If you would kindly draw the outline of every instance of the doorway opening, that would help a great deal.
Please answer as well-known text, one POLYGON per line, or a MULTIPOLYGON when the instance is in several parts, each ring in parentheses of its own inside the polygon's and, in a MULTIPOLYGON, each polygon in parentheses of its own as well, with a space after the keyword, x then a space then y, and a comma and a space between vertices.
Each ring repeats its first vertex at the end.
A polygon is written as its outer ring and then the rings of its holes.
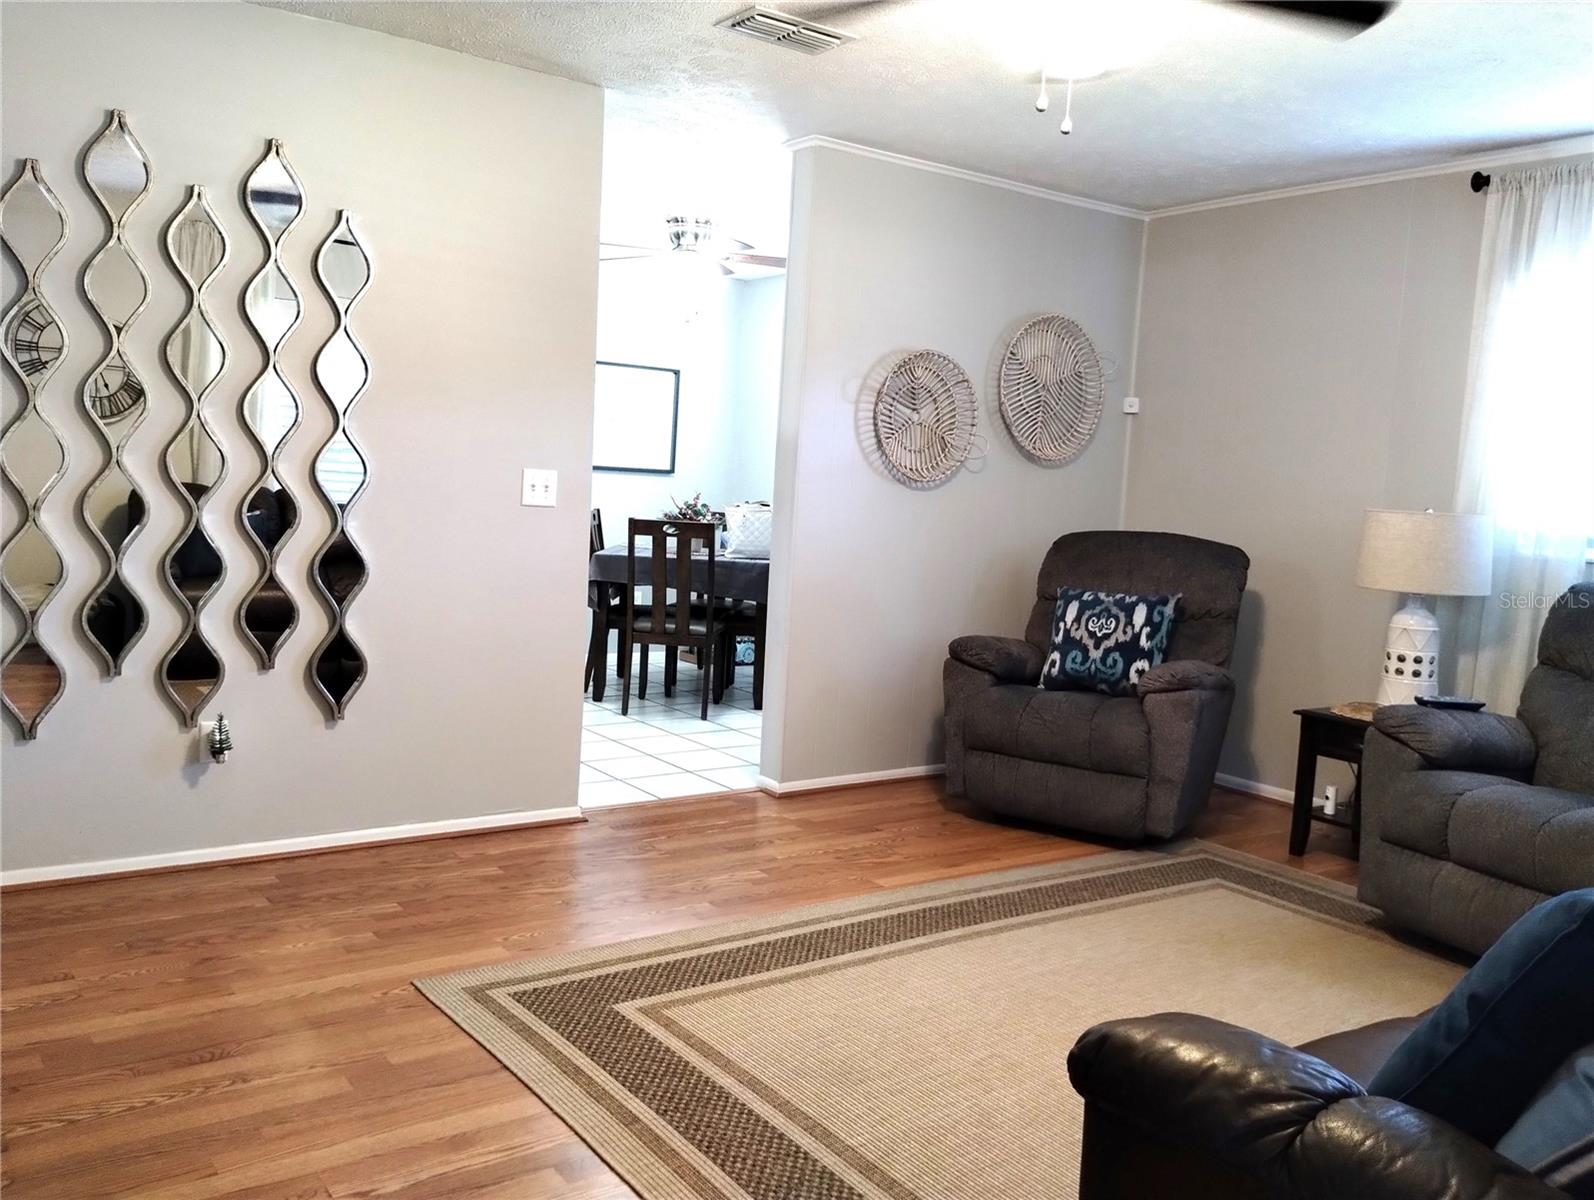
POLYGON ((646 102, 610 94, 606 109, 592 478, 592 532, 588 595, 590 629, 583 707, 579 804, 591 808, 754 789, 762 754, 771 536, 789 221, 790 159, 777 134, 679 127, 646 102), (661 538, 667 573, 654 576, 653 541, 661 538), (635 531, 632 522, 688 522, 635 531))

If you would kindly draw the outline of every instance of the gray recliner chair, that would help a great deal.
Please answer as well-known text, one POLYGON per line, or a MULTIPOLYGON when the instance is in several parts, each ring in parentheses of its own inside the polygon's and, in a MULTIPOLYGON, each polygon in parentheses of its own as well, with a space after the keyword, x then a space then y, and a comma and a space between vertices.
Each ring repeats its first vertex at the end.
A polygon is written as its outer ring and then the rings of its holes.
POLYGON ((1228 670, 1249 557, 1236 547, 1176 533, 1094 531, 1066 534, 1051 545, 1038 574, 1037 597, 1022 639, 971 635, 953 640, 943 672, 948 790, 994 812, 1119 838, 1173 837, 1184 829, 1203 807, 1211 787, 1232 706, 1233 682, 1228 670), (1133 696, 1115 697, 1088 691, 1048 691, 1037 686, 1051 642, 1056 596, 1062 586, 1115 592, 1182 595, 1163 663, 1140 678, 1133 696))
POLYGON ((1538 663, 1524 685, 1517 717, 1399 705, 1379 709, 1365 741, 1362 774, 1363 813, 1359 896, 1401 925, 1472 953, 1482 953, 1524 912, 1549 896, 1594 885, 1594 584, 1578 584, 1558 599, 1548 615, 1539 640, 1538 663))

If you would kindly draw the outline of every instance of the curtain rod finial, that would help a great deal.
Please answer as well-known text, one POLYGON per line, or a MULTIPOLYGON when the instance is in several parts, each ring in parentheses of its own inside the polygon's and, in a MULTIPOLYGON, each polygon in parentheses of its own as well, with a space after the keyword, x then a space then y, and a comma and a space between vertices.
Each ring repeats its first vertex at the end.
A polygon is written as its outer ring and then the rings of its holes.
POLYGON ((1471 190, 1475 193, 1479 193, 1487 189, 1490 185, 1491 179, 1490 175, 1480 171, 1475 171, 1471 177, 1470 184, 1471 190))

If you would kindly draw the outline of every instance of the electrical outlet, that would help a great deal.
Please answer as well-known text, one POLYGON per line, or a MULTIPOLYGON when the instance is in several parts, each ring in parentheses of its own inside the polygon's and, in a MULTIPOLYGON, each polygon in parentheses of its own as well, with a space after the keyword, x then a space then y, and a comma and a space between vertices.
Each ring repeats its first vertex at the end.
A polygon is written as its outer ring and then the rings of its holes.
POLYGON ((1134 396, 1126 396, 1123 401, 1123 412, 1130 415, 1139 414, 1141 410, 1140 399, 1134 396))
POLYGON ((521 505, 535 507, 552 507, 556 506, 557 484, 557 470, 525 468, 522 474, 521 505))
POLYGON ((195 741, 193 751, 196 761, 206 763, 211 762, 210 747, 210 739, 216 724, 215 720, 200 720, 195 727, 195 741))

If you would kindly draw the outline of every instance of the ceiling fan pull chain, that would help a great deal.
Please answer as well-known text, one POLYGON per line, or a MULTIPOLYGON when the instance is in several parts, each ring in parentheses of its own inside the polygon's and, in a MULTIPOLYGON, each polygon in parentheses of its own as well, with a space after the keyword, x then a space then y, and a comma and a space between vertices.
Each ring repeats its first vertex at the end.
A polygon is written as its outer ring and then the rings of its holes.
POLYGON ((1047 90, 1047 82, 1046 73, 1043 66, 1041 73, 1040 93, 1035 103, 1035 110, 1039 113, 1045 113, 1049 107, 1049 98, 1047 90))
POLYGON ((1071 109, 1074 81, 1071 77, 1067 83, 1065 106, 1065 113, 1060 126, 1060 133, 1064 135, 1072 134, 1073 126, 1071 115, 1071 109))

